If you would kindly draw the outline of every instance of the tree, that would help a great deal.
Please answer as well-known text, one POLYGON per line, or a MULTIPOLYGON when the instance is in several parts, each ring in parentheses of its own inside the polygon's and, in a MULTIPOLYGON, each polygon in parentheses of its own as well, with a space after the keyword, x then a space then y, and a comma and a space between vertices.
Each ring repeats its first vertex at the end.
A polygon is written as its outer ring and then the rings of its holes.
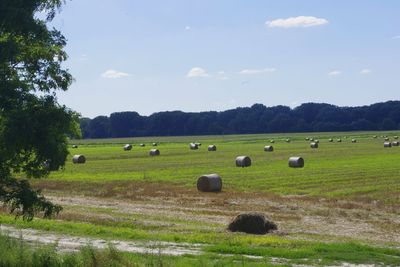
POLYGON ((106 116, 98 116, 91 120, 89 124, 90 130, 90 137, 93 138, 106 138, 110 137, 110 119, 106 116))
POLYGON ((67 56, 63 49, 66 44, 66 40, 60 32, 54 29, 48 30, 46 23, 52 20, 55 14, 62 4, 62 0, 0 0, 0 202, 6 203, 16 215, 21 215, 27 219, 32 219, 37 212, 41 212, 45 218, 61 211, 61 207, 50 202, 38 191, 31 187, 28 180, 21 178, 41 178, 53 171, 63 167, 68 153, 68 137, 79 134, 78 114, 57 102, 56 91, 61 90, 66 90, 72 81, 71 75, 61 67, 62 62, 66 60, 67 56), (42 20, 36 16, 40 12, 47 17, 42 20))

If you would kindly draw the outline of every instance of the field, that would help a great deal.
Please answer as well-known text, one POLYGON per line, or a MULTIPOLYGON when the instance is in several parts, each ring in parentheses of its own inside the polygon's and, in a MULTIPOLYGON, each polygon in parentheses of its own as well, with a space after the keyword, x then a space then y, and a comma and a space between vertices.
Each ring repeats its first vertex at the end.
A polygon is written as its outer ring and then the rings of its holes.
POLYGON ((124 261, 131 259, 139 266, 186 266, 190 265, 207 266, 246 266, 291 265, 295 264, 316 265, 368 264, 400 266, 400 147, 384 148, 382 135, 387 135, 391 141, 398 132, 354 132, 350 133, 323 133, 172 137, 158 137, 92 140, 71 140, 71 144, 77 144, 79 148, 71 149, 71 155, 83 153, 88 161, 84 164, 72 164, 70 156, 64 170, 52 173, 49 178, 31 181, 35 187, 42 190, 51 200, 62 205, 64 209, 55 220, 34 219, 30 222, 15 220, 4 206, 0 214, 0 219, 4 232, 17 236, 20 228, 30 228, 25 234, 31 242, 44 242, 55 237, 60 250, 72 251, 87 243, 102 244, 111 244, 121 251, 124 261), (225 227, 238 212, 261 211, 278 224, 278 231, 268 235, 252 235, 228 232, 225 227), (205 193, 196 191, 196 182, 199 175, 218 173, 223 181, 222 193, 205 193), (235 158, 240 155, 248 155, 252 160, 252 166, 247 168, 235 167, 235 158), (302 156, 305 161, 305 168, 288 168, 288 158, 292 156, 302 156), (306 137, 314 137, 320 141, 319 149, 311 149, 306 137), (154 141, 162 154, 151 158, 148 154, 154 141), (200 150, 189 150, 189 142, 202 142, 200 150), (207 152, 208 144, 217 144, 217 152, 207 152), (274 145, 274 152, 263 152, 264 145, 274 145), (123 151, 122 146, 127 143, 133 144, 132 151, 123 151), (353 138, 357 139, 357 143, 350 143, 353 138), (145 143, 146 147, 140 147, 139 143, 145 143), (332 137, 335 142, 327 142, 332 137), (339 137, 343 142, 336 142, 339 137))

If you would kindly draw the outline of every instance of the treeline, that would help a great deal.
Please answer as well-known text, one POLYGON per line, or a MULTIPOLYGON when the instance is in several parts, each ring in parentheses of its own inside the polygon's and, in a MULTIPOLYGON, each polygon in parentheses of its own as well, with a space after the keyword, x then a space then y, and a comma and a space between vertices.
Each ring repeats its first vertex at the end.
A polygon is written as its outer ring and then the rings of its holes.
POLYGON ((190 113, 179 111, 158 112, 148 116, 142 116, 135 112, 119 112, 113 113, 109 116, 99 116, 92 119, 86 118, 81 118, 81 127, 84 138, 132 137, 137 136, 168 136, 191 135, 243 134, 262 133, 293 132, 307 132, 375 130, 394 130, 400 128, 400 101, 388 101, 367 106, 355 107, 340 107, 333 105, 321 103, 305 103, 293 109, 286 106, 267 107, 261 104, 255 104, 250 107, 244 107, 218 112, 208 112, 190 113))

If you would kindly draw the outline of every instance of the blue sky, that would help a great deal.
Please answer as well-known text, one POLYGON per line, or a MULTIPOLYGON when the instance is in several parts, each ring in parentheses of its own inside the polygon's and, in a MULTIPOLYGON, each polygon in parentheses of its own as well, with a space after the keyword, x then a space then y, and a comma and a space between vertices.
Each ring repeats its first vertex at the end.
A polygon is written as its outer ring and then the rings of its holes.
POLYGON ((394 0, 377 1, 345 0, 276 0, 244 1, 212 0, 195 1, 75 0, 68 2, 51 24, 61 30, 68 40, 67 50, 69 57, 66 65, 76 80, 68 91, 59 93, 59 101, 86 116, 91 118, 119 111, 136 111, 143 115, 148 115, 154 112, 170 110, 196 111, 221 110, 260 103, 270 106, 282 104, 293 107, 305 102, 323 102, 344 106, 364 105, 382 101, 400 99, 400 1, 394 0))

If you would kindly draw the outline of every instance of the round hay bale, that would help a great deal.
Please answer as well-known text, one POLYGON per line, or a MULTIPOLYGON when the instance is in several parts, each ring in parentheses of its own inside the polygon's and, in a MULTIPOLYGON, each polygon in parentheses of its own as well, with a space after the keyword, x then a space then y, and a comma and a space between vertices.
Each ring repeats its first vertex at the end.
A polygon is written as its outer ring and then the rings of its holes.
POLYGON ((387 137, 384 138, 385 141, 389 141, 389 138, 387 137))
POLYGON ((77 147, 78 149, 78 145, 74 144, 73 143, 72 148, 76 149, 77 147))
POLYGON ((251 166, 251 161, 250 157, 246 156, 238 156, 236 159, 236 166, 239 167, 247 167, 251 166))
POLYGON ((398 139, 398 136, 395 136, 392 138, 397 139, 398 139))
POLYGON ((373 138, 376 139, 377 137, 377 135, 374 135, 373 138))
POLYGON ((352 139, 351 142, 353 143, 357 143, 357 140, 356 139, 352 139))
POLYGON ((274 140, 270 140, 270 143, 275 143, 275 141, 274 140))
POLYGON ((285 142, 290 143, 292 141, 290 139, 286 139, 285 142))
POLYGON ((327 141, 332 142, 333 142, 333 139, 331 138, 327 141))
POLYGON ((252 234, 265 234, 274 230, 277 230, 277 225, 273 222, 267 219, 263 214, 259 213, 243 213, 238 215, 230 222, 228 226, 228 230, 232 232, 242 232, 252 234))
POLYGON ((385 148, 390 147, 393 145, 389 142, 384 142, 384 146, 385 148))
POLYGON ((309 141, 310 138, 306 137, 305 140, 308 141, 309 141))
POLYGON ((399 146, 400 144, 400 142, 398 141, 393 141, 392 144, 392 146, 399 146))
POLYGON ((198 145, 194 143, 190 143, 189 146, 191 150, 197 150, 198 149, 198 145))
POLYGON ((132 149, 132 145, 130 144, 126 144, 125 146, 124 144, 123 150, 126 151, 130 151, 132 149))
POLYGON ((310 145, 310 147, 314 149, 318 148, 318 143, 315 142, 311 142, 310 145))
POLYGON ((314 140, 315 143, 319 144, 319 140, 315 139, 317 140, 314 140))
POLYGON ((149 151, 149 155, 152 156, 159 156, 160 155, 160 151, 157 149, 152 149, 149 151))
POLYGON ((217 149, 216 145, 209 145, 208 147, 208 151, 216 151, 217 149))
POLYGON ((145 147, 145 145, 146 144, 142 143, 141 142, 140 147, 145 147))
POLYGON ((310 139, 309 137, 309 141, 312 141, 310 142, 314 141, 314 139, 312 136, 310 139))
POLYGON ((151 144, 153 145, 151 146, 157 146, 159 144, 155 142, 151 144))
POLYGON ((273 146, 267 145, 269 146, 265 146, 264 149, 265 152, 272 152, 274 150, 273 146))
POLYGON ((296 168, 303 168, 304 166, 304 159, 301 157, 290 157, 288 162, 289 166, 289 167, 296 168))
POLYGON ((339 143, 343 141, 341 139, 337 139, 337 143, 338 141, 339 143))
POLYGON ((86 161, 86 159, 84 155, 74 155, 72 158, 72 162, 75 164, 84 164, 86 161))
POLYGON ((217 174, 206 174, 208 175, 203 175, 198 178, 197 183, 197 188, 199 191, 206 192, 220 192, 222 189, 222 181, 219 175, 217 174))

